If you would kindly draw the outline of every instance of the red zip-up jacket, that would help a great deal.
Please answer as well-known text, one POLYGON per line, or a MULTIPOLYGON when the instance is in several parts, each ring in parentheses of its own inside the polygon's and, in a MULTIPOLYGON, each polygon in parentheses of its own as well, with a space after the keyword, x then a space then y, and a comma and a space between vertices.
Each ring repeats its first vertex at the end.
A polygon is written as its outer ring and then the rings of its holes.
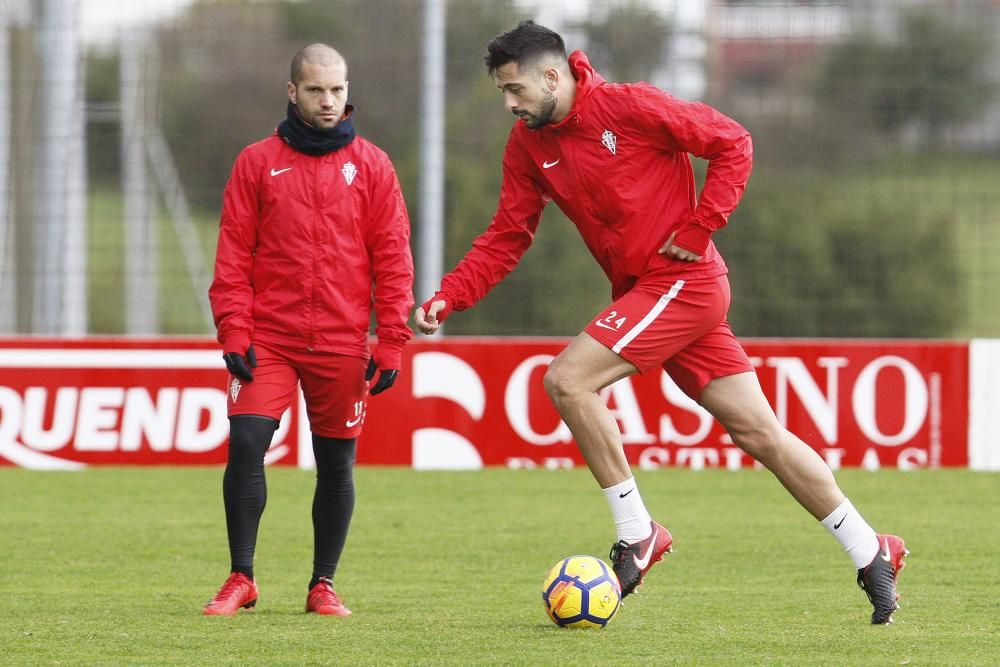
POLYGON ((388 155, 360 135, 344 147, 320 157, 296 151, 276 134, 245 148, 237 157, 224 193, 214 277, 209 293, 220 342, 225 352, 245 353, 250 342, 259 341, 302 350, 367 357, 371 310, 374 302, 377 338, 376 357, 382 368, 400 368, 401 349, 412 333, 407 324, 412 298, 413 263, 409 245, 410 225, 397 177, 388 155))
POLYGON ((724 225, 742 196, 753 163, 750 134, 736 122, 704 104, 681 101, 647 83, 617 84, 607 83, 579 50, 568 59, 578 86, 573 106, 565 119, 531 130, 519 119, 511 131, 503 157, 501 194, 492 222, 453 271, 443 278, 440 293, 456 311, 471 307, 514 268, 531 243, 544 205, 552 199, 575 225, 612 285, 612 299, 620 298, 643 276, 654 274, 681 278, 708 277, 726 273, 726 265, 711 240, 711 233, 724 225), (657 251, 675 230, 675 244, 703 256, 697 263, 675 260, 657 251), (689 153, 709 160, 705 183, 698 197, 689 153))

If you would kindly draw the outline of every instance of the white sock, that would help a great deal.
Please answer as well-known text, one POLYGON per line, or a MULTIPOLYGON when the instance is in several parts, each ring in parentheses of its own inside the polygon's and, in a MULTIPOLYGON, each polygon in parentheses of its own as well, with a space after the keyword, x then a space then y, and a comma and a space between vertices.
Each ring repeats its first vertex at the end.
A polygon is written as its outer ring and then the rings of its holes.
POLYGON ((858 569, 865 567, 873 560, 879 550, 879 545, 876 533, 855 508, 848 498, 820 523, 839 541, 858 569))
POLYGON ((651 518, 643 502, 635 481, 633 477, 629 477, 625 481, 602 490, 610 506, 616 526, 617 538, 631 544, 646 538, 652 533, 651 518))

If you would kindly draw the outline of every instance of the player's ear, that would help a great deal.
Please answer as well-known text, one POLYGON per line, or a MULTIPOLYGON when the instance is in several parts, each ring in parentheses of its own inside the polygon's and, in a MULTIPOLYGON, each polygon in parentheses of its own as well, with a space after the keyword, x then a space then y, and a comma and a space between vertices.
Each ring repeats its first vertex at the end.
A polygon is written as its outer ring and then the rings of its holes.
POLYGON ((543 79, 547 88, 550 92, 554 92, 558 87, 559 83, 560 73, 558 69, 554 67, 547 67, 543 73, 543 79))
POLYGON ((289 101, 293 104, 297 104, 296 95, 296 89, 294 83, 288 81, 287 88, 287 93, 289 101))

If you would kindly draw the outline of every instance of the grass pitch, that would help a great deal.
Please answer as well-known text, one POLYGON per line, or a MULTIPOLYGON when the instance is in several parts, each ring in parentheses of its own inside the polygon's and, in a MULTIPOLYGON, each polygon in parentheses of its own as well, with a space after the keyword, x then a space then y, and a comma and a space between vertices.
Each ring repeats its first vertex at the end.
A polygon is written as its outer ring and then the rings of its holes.
POLYGON ((542 610, 539 587, 546 569, 562 557, 581 552, 606 559, 613 533, 609 512, 587 470, 424 473, 403 469, 362 468, 357 471, 358 501, 352 531, 334 585, 355 615, 346 620, 302 613, 311 562, 311 473, 285 469, 269 469, 269 497, 258 546, 256 572, 261 593, 257 609, 231 618, 203 618, 201 608, 229 573, 219 469, 130 468, 54 474, 0 468, 0 655, 4 664, 58 665, 387 664, 700 664, 997 664, 1000 648, 1000 475, 964 471, 880 472, 843 471, 838 476, 843 488, 876 528, 903 535, 912 552, 899 586, 904 598, 894 626, 868 626, 870 606, 854 582, 853 567, 834 540, 791 500, 768 473, 670 470, 637 473, 646 505, 675 535, 675 553, 653 569, 639 593, 628 598, 615 620, 604 630, 564 630, 552 625, 542 610))

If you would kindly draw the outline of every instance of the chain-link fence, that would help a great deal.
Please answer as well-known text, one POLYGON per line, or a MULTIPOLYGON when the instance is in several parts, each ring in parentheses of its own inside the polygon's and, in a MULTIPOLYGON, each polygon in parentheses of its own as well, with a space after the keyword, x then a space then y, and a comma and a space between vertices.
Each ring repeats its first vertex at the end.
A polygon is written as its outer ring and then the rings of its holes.
MULTIPOLYGON (((610 81, 648 80, 681 97, 706 101, 745 125, 755 137, 755 168, 744 201, 716 240, 730 266, 734 297, 731 319, 739 335, 1000 337, 1000 47, 1000 3, 988 0, 821 0, 811 1, 594 0, 589 2, 453 0, 447 4, 445 120, 445 271, 453 265, 487 224, 497 203, 501 152, 512 121, 481 61, 486 41, 527 17, 562 32, 570 49, 581 48, 610 81)), ((313 41, 332 43, 347 57, 356 127, 394 158, 419 240, 421 110, 424 2, 416 0, 178 1, 174 14, 91 35, 77 19, 92 0, 6 0, 0 32, 0 333, 211 333, 207 302, 222 189, 239 149, 269 134, 284 115, 288 61, 296 48, 313 41)), ((610 298, 606 282, 572 227, 552 206, 520 267, 473 311, 449 321, 449 333, 575 335, 610 298)))

